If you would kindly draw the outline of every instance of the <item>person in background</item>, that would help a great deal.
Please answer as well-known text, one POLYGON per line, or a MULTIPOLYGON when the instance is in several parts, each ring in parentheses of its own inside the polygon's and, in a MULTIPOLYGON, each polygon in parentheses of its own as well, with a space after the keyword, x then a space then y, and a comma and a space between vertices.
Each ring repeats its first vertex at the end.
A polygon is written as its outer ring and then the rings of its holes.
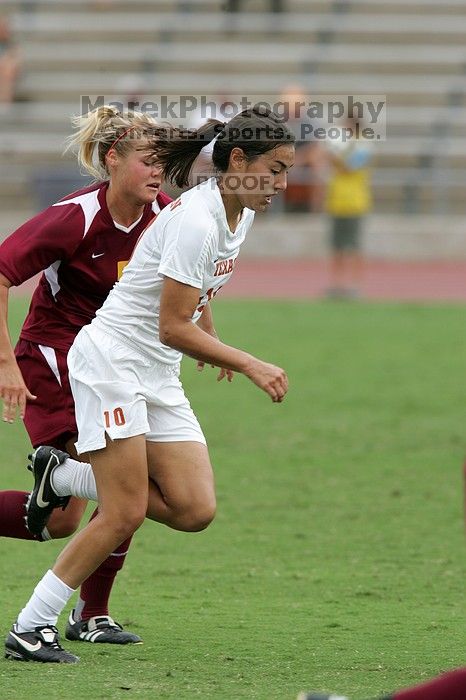
POLYGON ((364 219, 372 206, 372 198, 368 165, 373 155, 369 144, 356 138, 356 120, 348 119, 341 129, 342 137, 334 141, 327 141, 331 173, 326 196, 325 207, 330 223, 330 275, 331 281, 327 294, 328 298, 349 299, 359 297, 364 272, 364 262, 361 250, 361 236, 364 219))
POLYGON ((18 48, 15 44, 12 37, 8 18, 4 16, 0 16, 0 105, 12 103, 15 99, 16 87, 20 69, 20 57, 18 48))
MULTIPOLYGON (((75 121, 77 129, 69 144, 77 147, 79 164, 97 180, 96 184, 74 192, 28 221, 6 239, 0 247, 0 397, 3 401, 3 420, 10 424, 19 410, 33 447, 49 444, 53 449, 42 452, 44 461, 58 463, 62 449, 77 457, 74 445, 77 433, 74 405, 67 371, 67 353, 78 331, 93 318, 122 272, 142 232, 171 200, 161 190, 161 172, 151 152, 146 151, 157 122, 138 112, 121 113, 112 107, 102 106, 75 121), (15 350, 11 346, 7 321, 9 290, 39 273, 43 273, 37 286, 15 350)), ((69 639, 93 642, 119 644, 141 642, 140 637, 123 629, 109 616, 108 601, 117 572, 122 568, 130 542, 128 537, 82 585, 79 600, 68 622, 66 634, 69 639)), ((63 499, 64 510, 54 510, 46 527, 39 527, 29 515, 25 524, 25 507, 30 496, 23 491, 0 491, 0 536, 40 541, 70 536, 78 526, 87 504, 81 499, 63 499)))
POLYGON ((289 213, 321 213, 325 194, 325 176, 328 166, 328 158, 326 149, 318 140, 306 138, 304 126, 309 127, 306 107, 312 99, 301 84, 290 84, 284 88, 278 101, 285 106, 287 117, 286 123, 293 132, 296 139, 296 152, 295 165, 290 175, 287 189, 284 198, 284 212, 289 213))

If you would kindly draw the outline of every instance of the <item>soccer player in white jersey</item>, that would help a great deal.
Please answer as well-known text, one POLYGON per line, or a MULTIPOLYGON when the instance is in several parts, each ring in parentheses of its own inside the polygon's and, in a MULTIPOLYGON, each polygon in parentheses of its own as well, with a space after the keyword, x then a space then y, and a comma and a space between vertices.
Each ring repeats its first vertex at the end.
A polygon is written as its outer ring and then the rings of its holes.
POLYGON ((209 302, 231 276, 239 250, 257 211, 265 211, 274 196, 286 189, 287 172, 294 162, 294 136, 273 112, 254 109, 239 114, 226 125, 213 121, 187 137, 177 130, 158 133, 153 149, 166 177, 183 186, 201 149, 216 136, 212 157, 217 176, 188 191, 163 210, 143 234, 126 269, 92 323, 80 331, 67 358, 75 404, 79 436, 76 447, 79 454, 89 453, 92 469, 69 459, 36 475, 36 507, 69 494, 98 498, 99 514, 64 548, 53 568, 44 575, 6 640, 6 655, 10 658, 73 663, 79 659, 61 648, 55 626, 58 616, 77 587, 121 541, 130 536, 147 517, 182 531, 201 531, 213 520, 216 506, 213 473, 204 436, 178 379, 182 353, 220 368, 220 378, 240 371, 278 403, 282 401, 289 387, 285 370, 221 342, 212 332, 209 302))

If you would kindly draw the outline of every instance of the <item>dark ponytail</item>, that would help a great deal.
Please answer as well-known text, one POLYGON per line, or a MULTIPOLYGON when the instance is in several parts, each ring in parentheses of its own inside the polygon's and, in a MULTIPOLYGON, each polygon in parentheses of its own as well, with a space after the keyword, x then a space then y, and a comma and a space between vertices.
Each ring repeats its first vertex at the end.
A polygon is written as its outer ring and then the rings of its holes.
POLYGON ((215 120, 210 120, 197 130, 183 130, 172 127, 163 127, 155 130, 154 153, 162 168, 165 178, 180 187, 189 185, 189 176, 195 160, 206 145, 215 139, 212 155, 213 168, 221 173, 228 169, 232 148, 240 148, 244 153, 247 160, 252 160, 280 145, 287 144, 294 144, 295 136, 280 117, 271 110, 261 105, 257 105, 251 109, 243 111, 226 123, 215 120))
POLYGON ((212 119, 197 129, 180 129, 173 127, 161 127, 155 130, 155 139, 153 143, 154 153, 163 170, 164 178, 180 187, 187 187, 190 172, 194 162, 199 155, 203 147, 210 143, 224 128, 225 123, 212 119))

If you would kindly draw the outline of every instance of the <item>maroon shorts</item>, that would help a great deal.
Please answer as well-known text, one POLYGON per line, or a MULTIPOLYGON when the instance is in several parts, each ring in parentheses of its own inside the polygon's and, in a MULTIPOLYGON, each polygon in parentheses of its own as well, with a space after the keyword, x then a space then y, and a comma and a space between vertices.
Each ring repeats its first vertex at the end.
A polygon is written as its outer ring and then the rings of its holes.
POLYGON ((64 449, 67 441, 77 435, 73 398, 69 382, 66 358, 66 352, 38 345, 29 341, 19 339, 15 351, 16 358, 26 385, 31 393, 37 396, 36 400, 27 402, 24 423, 33 447, 45 444, 64 449))

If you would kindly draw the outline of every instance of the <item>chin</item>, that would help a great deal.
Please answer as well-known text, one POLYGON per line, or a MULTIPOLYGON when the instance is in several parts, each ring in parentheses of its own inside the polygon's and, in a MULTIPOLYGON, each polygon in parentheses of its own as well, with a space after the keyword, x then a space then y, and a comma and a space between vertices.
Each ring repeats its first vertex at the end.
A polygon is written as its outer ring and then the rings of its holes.
POLYGON ((254 210, 261 213, 265 212, 269 209, 270 205, 269 203, 259 203, 255 206, 254 210))

